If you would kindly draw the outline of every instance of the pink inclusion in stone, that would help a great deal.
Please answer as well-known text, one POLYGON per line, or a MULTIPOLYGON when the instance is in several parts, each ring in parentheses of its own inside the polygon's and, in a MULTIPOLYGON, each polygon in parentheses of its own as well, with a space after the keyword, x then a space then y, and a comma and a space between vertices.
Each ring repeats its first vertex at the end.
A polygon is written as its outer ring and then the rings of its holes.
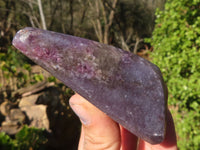
POLYGON ((138 56, 118 48, 93 41, 90 40, 50 31, 27 27, 17 32, 13 40, 13 45, 28 57, 60 80, 66 85, 71 88, 97 107, 125 128, 134 134, 152 144, 157 144, 163 142, 165 135, 166 113, 166 108, 167 90, 160 71, 158 67, 146 60, 138 56))

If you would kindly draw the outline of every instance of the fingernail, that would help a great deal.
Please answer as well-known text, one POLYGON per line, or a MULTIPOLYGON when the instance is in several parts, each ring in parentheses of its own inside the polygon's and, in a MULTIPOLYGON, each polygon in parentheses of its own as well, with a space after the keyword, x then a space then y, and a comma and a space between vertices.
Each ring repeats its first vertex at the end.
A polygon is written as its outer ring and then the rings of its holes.
POLYGON ((91 120, 90 122, 90 117, 87 112, 84 108, 85 107, 83 107, 80 105, 75 104, 71 103, 70 104, 70 105, 72 109, 79 118, 82 123, 82 124, 86 125, 90 124, 91 120))

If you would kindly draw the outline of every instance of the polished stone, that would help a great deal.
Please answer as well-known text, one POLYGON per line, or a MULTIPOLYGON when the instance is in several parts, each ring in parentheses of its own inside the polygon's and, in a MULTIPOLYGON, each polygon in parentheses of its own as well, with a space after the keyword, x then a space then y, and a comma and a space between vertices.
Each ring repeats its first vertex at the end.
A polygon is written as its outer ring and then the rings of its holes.
POLYGON ((125 128, 134 134, 150 143, 155 144, 161 143, 165 137, 166 111, 166 107, 167 91, 160 71, 158 67, 146 60, 136 55, 118 48, 93 41, 77 37, 50 31, 27 27, 27 28, 20 30, 13 39, 13 45, 28 57, 48 71, 64 83, 89 101, 125 128))

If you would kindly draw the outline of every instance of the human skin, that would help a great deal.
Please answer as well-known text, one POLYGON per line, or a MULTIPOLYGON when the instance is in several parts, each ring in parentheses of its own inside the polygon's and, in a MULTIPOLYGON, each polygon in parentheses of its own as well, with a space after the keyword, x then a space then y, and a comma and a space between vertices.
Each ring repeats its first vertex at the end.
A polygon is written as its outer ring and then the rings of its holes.
POLYGON ((174 126, 173 119, 169 110, 167 111, 167 115, 166 120, 167 118, 166 131, 166 135, 164 141, 161 143, 156 145, 152 145, 146 142, 141 139, 139 139, 134 135, 125 129, 120 125, 114 121, 104 113, 101 111, 78 94, 74 94, 70 99, 70 105, 73 110, 78 116, 79 117, 82 124, 80 139, 79 143, 78 150, 177 150, 177 143, 175 130, 174 126))

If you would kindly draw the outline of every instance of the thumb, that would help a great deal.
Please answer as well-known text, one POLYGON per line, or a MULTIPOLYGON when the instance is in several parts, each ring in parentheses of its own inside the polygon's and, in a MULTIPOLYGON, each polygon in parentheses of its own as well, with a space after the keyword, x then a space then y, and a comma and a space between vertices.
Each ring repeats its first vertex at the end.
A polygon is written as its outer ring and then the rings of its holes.
POLYGON ((93 105, 86 100, 84 98, 77 94, 76 94, 70 98, 70 105, 74 111, 79 117, 82 123, 82 128, 80 140, 79 145, 79 150, 103 150, 101 149, 110 150, 119 150, 120 148, 120 130, 119 125, 110 118, 105 114, 98 109, 93 105))

